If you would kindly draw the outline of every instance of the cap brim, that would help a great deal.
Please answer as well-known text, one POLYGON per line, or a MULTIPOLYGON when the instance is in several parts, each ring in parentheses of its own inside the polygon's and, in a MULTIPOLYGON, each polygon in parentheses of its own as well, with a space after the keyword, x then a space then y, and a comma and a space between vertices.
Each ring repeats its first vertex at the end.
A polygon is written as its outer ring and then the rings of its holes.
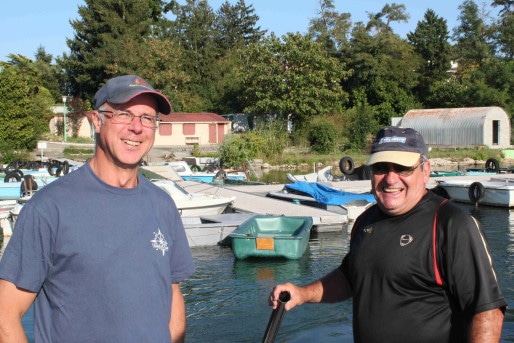
POLYGON ((381 152, 377 152, 371 155, 368 160, 366 164, 371 165, 376 163, 383 162, 393 163, 409 167, 414 165, 418 162, 421 157, 421 154, 413 152, 395 151, 383 151, 381 152))
POLYGON ((112 97, 108 100, 109 103, 118 104, 122 104, 127 102, 131 100, 137 96, 143 94, 149 94, 153 95, 158 102, 158 109, 160 114, 166 115, 171 113, 171 105, 168 99, 162 94, 158 92, 150 90, 133 90, 128 92, 124 92, 112 97))

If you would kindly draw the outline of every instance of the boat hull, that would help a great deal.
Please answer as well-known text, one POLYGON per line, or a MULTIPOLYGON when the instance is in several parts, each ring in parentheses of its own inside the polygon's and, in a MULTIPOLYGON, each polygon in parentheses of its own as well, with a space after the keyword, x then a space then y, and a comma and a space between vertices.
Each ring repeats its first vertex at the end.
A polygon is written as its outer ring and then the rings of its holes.
POLYGON ((204 216, 182 217, 182 221, 185 228, 185 231, 190 248, 191 247, 222 245, 229 245, 229 235, 240 225, 245 221, 256 215, 252 213, 224 213, 226 214, 204 216))
POLYGON ((313 222, 311 217, 281 216, 257 215, 246 221, 230 234, 232 241, 232 249, 235 257, 239 259, 245 259, 251 257, 279 258, 298 259, 303 255, 307 247, 313 222))
MULTIPOLYGON (((504 180, 500 179, 491 179, 491 181, 484 181, 479 183, 483 186, 483 196, 476 203, 483 205, 502 207, 514 207, 514 182, 507 179, 504 180)), ((466 181, 462 180, 460 181, 446 181, 439 184, 448 194, 448 196, 456 201, 466 203, 470 203, 474 204, 475 202, 470 199, 469 193, 469 189, 473 181, 466 181)))

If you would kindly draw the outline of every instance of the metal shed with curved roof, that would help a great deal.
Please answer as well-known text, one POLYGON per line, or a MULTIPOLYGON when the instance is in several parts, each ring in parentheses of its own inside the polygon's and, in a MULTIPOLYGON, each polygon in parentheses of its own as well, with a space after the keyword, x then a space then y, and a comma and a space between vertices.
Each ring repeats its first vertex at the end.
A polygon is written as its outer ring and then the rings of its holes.
POLYGON ((510 147, 511 128, 509 116, 501 107, 472 107, 470 108, 417 109, 408 111, 399 122, 398 126, 414 128, 422 134, 427 145, 429 146, 441 148, 473 147, 481 145, 494 149, 504 149, 510 147))

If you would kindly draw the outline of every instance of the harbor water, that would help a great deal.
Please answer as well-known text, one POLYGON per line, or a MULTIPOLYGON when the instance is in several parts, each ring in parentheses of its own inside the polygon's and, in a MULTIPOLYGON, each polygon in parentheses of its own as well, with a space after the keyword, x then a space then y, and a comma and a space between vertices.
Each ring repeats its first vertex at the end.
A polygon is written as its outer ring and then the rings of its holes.
MULTIPOLYGON (((186 341, 190 343, 219 342, 261 342, 269 319, 272 313, 267 301, 270 290, 277 283, 288 281, 301 284, 309 282, 322 276, 337 266, 348 249, 348 233, 342 232, 313 234, 306 252, 300 260, 235 260, 230 248, 214 246, 192 249, 198 272, 182 285, 186 300, 188 323, 187 337, 186 341)), ((306 304, 285 313, 278 331, 276 342, 352 342, 351 311, 351 302, 335 304, 306 304)), ((488 207, 476 207, 469 205, 461 205, 470 213, 479 219, 487 236, 496 265, 498 277, 504 294, 511 308, 507 310, 503 331, 502 342, 514 342, 514 264, 514 210, 488 207)), ((32 311, 23 318, 23 323, 32 342, 32 311)))

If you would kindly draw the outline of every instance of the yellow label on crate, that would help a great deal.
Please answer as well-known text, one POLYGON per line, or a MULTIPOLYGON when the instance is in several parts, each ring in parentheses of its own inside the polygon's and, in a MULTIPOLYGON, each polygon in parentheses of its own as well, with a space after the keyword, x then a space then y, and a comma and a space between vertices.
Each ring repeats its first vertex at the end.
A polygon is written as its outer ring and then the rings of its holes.
POLYGON ((273 237, 257 237, 256 240, 256 246, 257 250, 274 250, 274 241, 273 237))

